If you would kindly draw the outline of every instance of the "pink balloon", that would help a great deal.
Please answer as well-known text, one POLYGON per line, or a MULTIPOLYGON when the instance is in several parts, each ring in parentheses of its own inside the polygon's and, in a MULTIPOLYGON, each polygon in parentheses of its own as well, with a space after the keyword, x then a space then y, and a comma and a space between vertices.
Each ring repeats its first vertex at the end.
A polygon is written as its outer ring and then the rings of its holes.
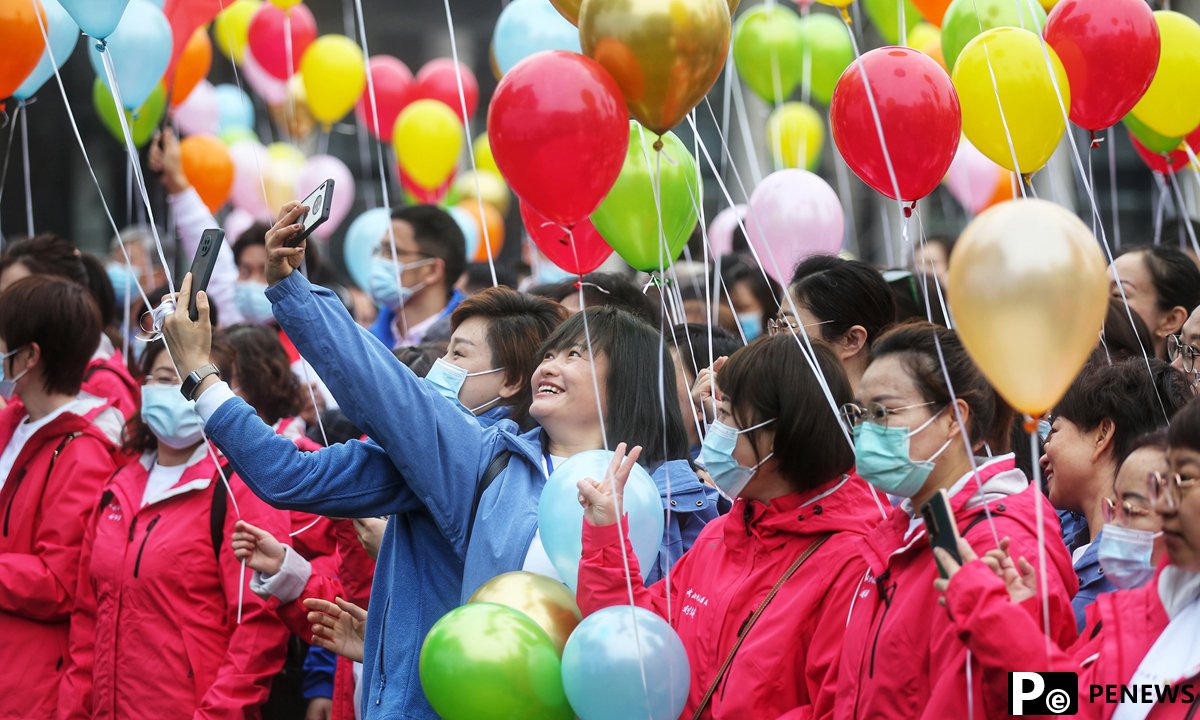
POLYGON ((346 218, 353 206, 355 195, 355 185, 353 175, 344 163, 337 158, 329 155, 318 155, 308 159, 299 177, 300 191, 305 197, 326 180, 333 179, 335 184, 329 219, 313 232, 320 240, 327 240, 346 218))
POLYGON ((244 56, 242 67, 243 74, 250 87, 269 105, 277 105, 283 103, 287 98, 287 88, 286 81, 277 79, 260 66, 251 53, 247 52, 244 56))
POLYGON ((220 111, 217 95, 213 85, 206 80, 202 80, 193 90, 184 102, 172 111, 172 116, 184 135, 219 135, 220 111))
POLYGON ((230 195, 230 199, 235 208, 248 214, 257 220, 268 221, 272 219, 265 200, 263 186, 263 174, 267 169, 271 161, 265 147, 256 141, 244 140, 231 147, 230 152, 235 168, 234 182, 230 195))
POLYGON ((742 225, 746 224, 747 205, 742 204, 726 208, 716 215, 710 223, 707 229, 712 255, 718 257, 731 253, 733 249, 733 237, 738 228, 738 219, 742 219, 742 225))
POLYGON ((752 193, 749 204, 749 219, 745 222, 749 240, 770 275, 786 285, 797 262, 812 255, 837 253, 842 247, 844 235, 844 217, 841 202, 831 187, 817 175, 802 169, 785 169, 768 175, 752 193))
POLYGON ((977 214, 986 208, 996 190, 998 170, 1003 169, 984 155, 963 136, 945 179, 946 185, 954 198, 971 214, 977 214))
POLYGON ((243 210, 235 208, 229 212, 222 224, 229 242, 231 245, 247 230, 257 222, 256 218, 249 213, 243 210))

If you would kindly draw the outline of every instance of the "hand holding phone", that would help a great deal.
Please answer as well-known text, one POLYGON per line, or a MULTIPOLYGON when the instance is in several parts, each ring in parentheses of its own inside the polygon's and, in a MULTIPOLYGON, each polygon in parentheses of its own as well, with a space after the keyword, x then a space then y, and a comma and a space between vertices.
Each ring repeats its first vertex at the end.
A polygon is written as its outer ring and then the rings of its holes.
POLYGON ((189 309, 189 319, 195 323, 199 318, 197 304, 194 297, 201 291, 206 291, 215 264, 216 258, 224 242, 224 233, 220 228, 204 230, 190 269, 193 278, 191 290, 191 301, 189 309))
MULTIPOLYGON (((964 563, 958 551, 959 532, 952 512, 948 492, 944 489, 940 489, 932 498, 922 506, 921 511, 925 521, 927 533, 930 539, 931 548, 943 548, 960 566, 964 563)), ((938 562, 939 575, 943 578, 947 578, 948 574, 938 562)))
POLYGON ((329 219, 334 189, 334 179, 329 179, 320 185, 300 203, 309 209, 302 221, 303 227, 302 231, 284 243, 285 247, 297 247, 319 227, 329 219))

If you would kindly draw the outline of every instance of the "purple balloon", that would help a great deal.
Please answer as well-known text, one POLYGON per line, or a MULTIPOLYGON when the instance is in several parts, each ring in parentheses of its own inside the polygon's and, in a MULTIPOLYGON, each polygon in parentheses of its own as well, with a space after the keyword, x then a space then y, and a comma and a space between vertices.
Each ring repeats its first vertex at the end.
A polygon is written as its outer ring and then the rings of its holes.
POLYGON ((712 256, 719 257, 731 253, 733 249, 733 236, 738 227, 738 219, 742 220, 743 225, 746 225, 747 211, 747 206, 743 204, 726 208, 716 215, 709 224, 707 230, 712 256))
POLYGON ((998 181, 1005 170, 988 158, 963 137, 947 173, 945 180, 947 187, 954 198, 971 214, 976 214, 982 211, 995 193, 998 181))
POLYGON ((184 102, 172 111, 172 115, 184 135, 215 135, 219 134, 220 109, 215 88, 206 80, 202 80, 192 91, 184 102))
POLYGON ((257 221, 255 217, 243 210, 235 208, 229 212, 222 224, 230 243, 236 242, 237 239, 257 221))
POLYGON ((793 268, 802 259, 817 254, 835 254, 841 249, 844 235, 844 216, 839 197, 824 180, 809 171, 798 169, 785 169, 768 175, 752 193, 749 204, 749 216, 745 222, 749 240, 769 274, 786 286, 793 268))
POLYGON ((236 143, 229 149, 235 168, 235 176, 230 198, 233 206, 259 220, 272 221, 271 214, 267 207, 263 187, 263 175, 269 167, 270 159, 265 147, 256 141, 247 140, 236 143))
POLYGON ((354 203, 355 195, 355 185, 353 175, 344 163, 337 158, 329 155, 318 155, 308 159, 299 177, 299 188, 305 197, 328 179, 334 179, 334 190, 329 219, 315 230, 314 234, 321 240, 327 240, 346 218, 354 203))

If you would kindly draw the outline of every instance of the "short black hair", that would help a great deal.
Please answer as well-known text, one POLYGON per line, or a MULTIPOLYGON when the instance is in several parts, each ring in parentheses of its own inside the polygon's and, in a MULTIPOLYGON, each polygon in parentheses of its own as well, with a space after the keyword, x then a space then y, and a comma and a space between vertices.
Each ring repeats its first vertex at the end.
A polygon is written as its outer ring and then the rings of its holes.
POLYGON ((694 379, 701 369, 709 368, 717 358, 730 356, 742 347, 741 339, 724 329, 716 326, 711 327, 697 323, 682 323, 674 326, 672 343, 676 346, 683 368, 690 374, 690 378, 679 378, 681 382, 694 379), (711 355, 709 342, 711 336, 711 355))
MULTIPOLYGON (((493 286, 491 270, 493 268, 486 263, 469 263, 466 268, 466 285, 465 289, 468 294, 484 290, 493 286)), ((516 290, 518 286, 518 272, 507 262, 495 261, 494 265, 496 276, 496 282, 498 286, 506 287, 516 290)))
POLYGON ((272 226, 268 224, 259 222, 252 225, 241 233, 233 244, 232 247, 235 265, 240 262, 240 258, 246 249, 253 246, 266 246, 266 235, 270 230, 272 226))
POLYGON ((875 342, 896 320, 896 301, 890 286, 878 270, 860 261, 848 260, 832 255, 815 255, 804 259, 795 267, 790 286, 790 291, 795 302, 807 308, 823 324, 818 326, 822 338, 829 341, 839 338, 857 324, 866 330, 868 344, 875 342))
POLYGON ((1110 298, 1108 308, 1101 335, 1101 345, 1092 356, 1093 362, 1115 362, 1131 358, 1155 357, 1150 332, 1145 323, 1139 315, 1127 309, 1124 301, 1118 298, 1110 298))
POLYGON ((766 330, 768 321, 778 313, 782 297, 782 289, 778 282, 764 274, 763 270, 752 257, 742 254, 730 254, 722 257, 720 272, 725 292, 732 293, 735 286, 740 283, 746 283, 761 308, 761 330, 766 330))
POLYGON ((1130 248, 1125 253, 1141 253, 1150 273, 1158 301, 1157 306, 1160 311, 1167 312, 1176 307, 1183 307, 1188 314, 1200 305, 1200 270, 1193 259, 1179 249, 1168 245, 1156 245, 1130 248))
POLYGON ((444 210, 434 205, 414 205, 394 209, 390 217, 394 221, 402 221, 408 223, 412 228, 415 241, 421 254, 442 260, 445 267, 444 287, 448 292, 452 289, 466 268, 466 242, 462 230, 452 216, 444 210))
POLYGON ((80 251, 68 240, 51 232, 39 235, 10 243, 0 258, 0 273, 18 263, 24 266, 33 274, 49 275, 68 279, 84 287, 89 287, 87 272, 80 257, 80 251))
POLYGON ((655 327, 659 326, 659 312, 657 307, 635 284, 625 277, 616 273, 593 272, 582 276, 582 282, 573 280, 558 284, 550 297, 561 303, 572 295, 578 295, 582 285, 584 306, 588 308, 605 306, 619 308, 632 314, 655 327))
POLYGON ((1170 448, 1181 448, 1200 453, 1200 397, 1192 399, 1178 412, 1172 417, 1168 432, 1168 444, 1170 448))
MULTIPOLYGON (((41 353, 41 372, 45 391, 67 395, 79 394, 86 369, 98 345, 102 326, 98 307, 85 287, 68 279, 49 275, 36 274, 17 281, 0 294, 0 334, 9 352, 37 343, 41 353)), ((5 376, 12 377, 10 369, 15 356, 5 360, 5 376)))

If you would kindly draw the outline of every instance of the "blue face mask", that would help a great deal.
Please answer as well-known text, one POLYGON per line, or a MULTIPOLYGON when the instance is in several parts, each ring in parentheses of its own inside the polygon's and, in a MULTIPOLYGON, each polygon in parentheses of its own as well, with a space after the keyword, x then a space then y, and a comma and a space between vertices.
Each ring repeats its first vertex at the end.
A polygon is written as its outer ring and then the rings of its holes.
POLYGON ((753 313, 742 313, 737 316, 740 327, 747 343, 752 341, 761 335, 762 331, 761 314, 753 313))
POLYGON ((913 460, 910 455, 910 438, 924 430, 940 415, 941 410, 911 433, 907 427, 888 427, 870 422, 863 422, 853 428, 856 472, 871 485, 890 495, 911 498, 920 491, 934 467, 934 461, 952 444, 950 439, 927 460, 913 460))
POLYGON ((774 455, 772 451, 752 468, 745 468, 733 456, 739 435, 765 426, 775 421, 772 419, 743 430, 738 430, 718 420, 710 425, 704 439, 701 450, 701 459, 705 468, 721 493, 731 500, 735 499, 741 494, 760 466, 774 455))
POLYGON ((195 403, 187 400, 182 396, 179 385, 155 385, 144 385, 142 391, 141 414, 143 420, 162 444, 174 449, 185 449, 199 442, 203 437, 203 421, 194 409, 195 403))
POLYGON ((464 407, 459 397, 462 387, 468 377, 492 374, 504 370, 500 368, 470 373, 465 369, 448 362, 441 358, 437 358, 425 377, 426 381, 434 385, 438 393, 457 406, 472 414, 477 412, 501 400, 499 396, 473 409, 464 407))
POLYGON ((273 322, 272 304, 265 294, 267 287, 265 283, 250 281, 238 281, 235 286, 234 296, 235 304, 247 322, 259 325, 267 325, 273 322))
POLYGON ((11 358, 24 349, 25 345, 0 355, 0 397, 7 401, 11 399, 15 393, 16 382, 22 378, 28 371, 28 367, 23 371, 11 378, 6 377, 9 358, 11 358))
POLYGON ((127 289, 131 296, 135 296, 137 292, 137 275, 128 265, 118 262, 111 262, 106 265, 106 271, 115 293, 118 304, 125 304, 127 289))
POLYGON ((1155 570, 1152 560, 1154 541, 1161 533, 1154 533, 1147 531, 1122 527, 1109 523, 1104 526, 1100 538, 1098 558, 1105 576, 1119 588, 1124 589, 1140 587, 1152 578, 1155 570))
POLYGON ((394 310, 404 306, 416 292, 424 288, 425 282, 410 288, 400 284, 400 278, 406 270, 432 263, 434 259, 428 258, 411 263, 401 263, 374 257, 371 262, 371 270, 368 282, 368 290, 373 299, 379 304, 394 310))

